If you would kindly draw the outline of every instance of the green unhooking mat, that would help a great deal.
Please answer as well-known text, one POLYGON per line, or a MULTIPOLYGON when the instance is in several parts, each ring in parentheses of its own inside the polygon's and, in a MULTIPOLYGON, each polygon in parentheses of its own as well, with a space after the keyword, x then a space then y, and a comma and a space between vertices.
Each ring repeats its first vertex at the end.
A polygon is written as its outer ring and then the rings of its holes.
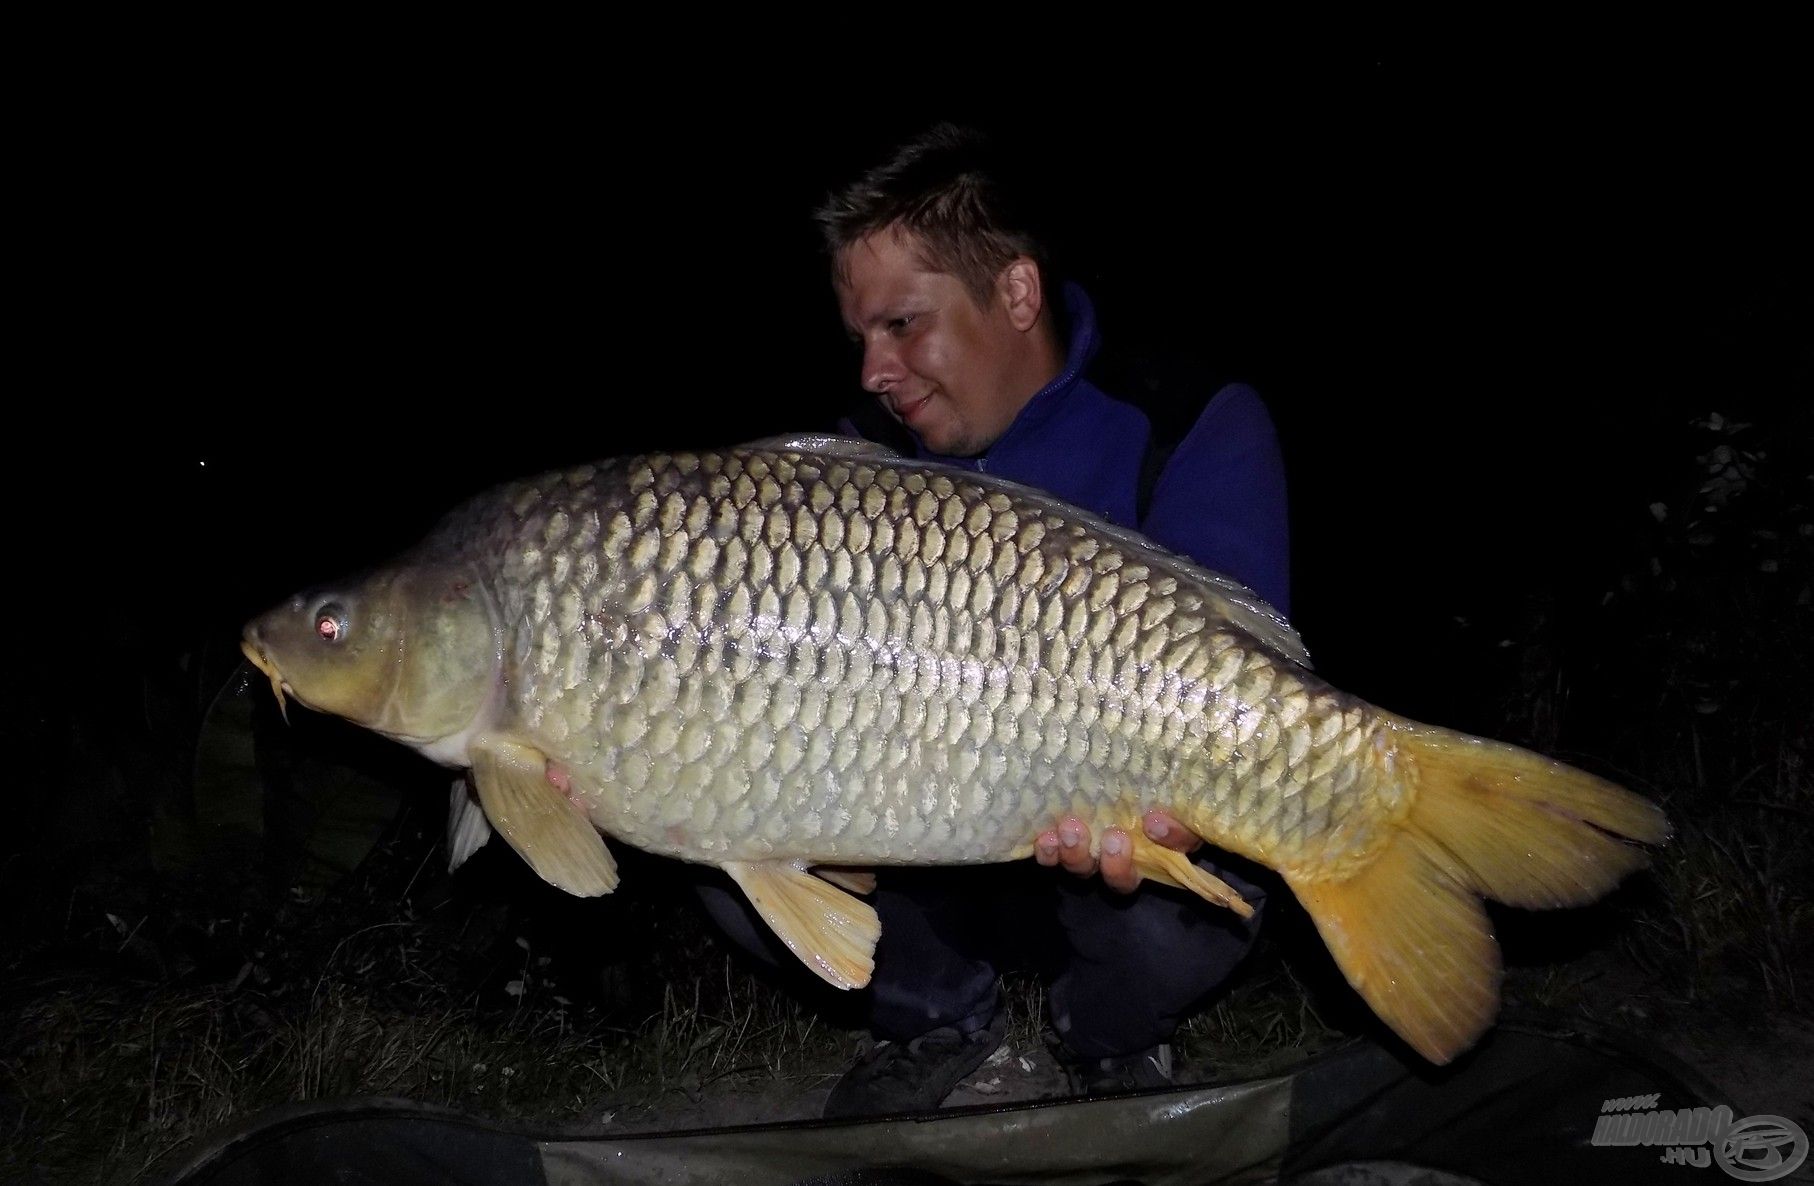
POLYGON ((1655 1183, 1668 1147, 1606 1144, 1608 1104, 1670 1110, 1737 1104, 1714 1096, 1698 1075, 1638 1040, 1606 1031, 1506 1022, 1449 1069, 1413 1067, 1376 1045, 1357 1040, 1285 1074, 1251 1081, 1106 1098, 952 1110, 876 1120, 795 1123, 619 1136, 528 1131, 400 1100, 361 1100, 282 1107, 196 1149, 170 1183, 191 1186, 309 1183, 593 1186, 599 1183, 729 1183, 741 1186, 913 1183, 1205 1184, 1210 1183, 1400 1184, 1509 1183, 1655 1183))

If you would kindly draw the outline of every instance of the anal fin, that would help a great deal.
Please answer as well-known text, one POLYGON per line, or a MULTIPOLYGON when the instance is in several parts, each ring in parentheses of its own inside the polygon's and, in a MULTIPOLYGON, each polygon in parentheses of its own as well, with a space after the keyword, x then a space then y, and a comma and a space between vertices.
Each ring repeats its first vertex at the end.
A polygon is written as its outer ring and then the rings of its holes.
POLYGON ((1156 843, 1147 842, 1134 844, 1133 865, 1142 877, 1194 893, 1215 905, 1226 907, 1243 919, 1252 917, 1253 908, 1243 897, 1224 881, 1193 863, 1185 854, 1156 843))
POLYGON ((868 983, 874 967, 873 952, 880 933, 879 919, 872 907, 808 871, 805 860, 724 863, 723 868, 736 881, 766 922, 806 966, 837 989, 861 988, 868 983))
POLYGON ((548 757, 533 746, 487 738, 472 745, 473 775, 481 804, 494 827, 540 877, 566 892, 586 897, 612 892, 619 880, 615 863, 602 837, 577 805, 547 780, 548 757))

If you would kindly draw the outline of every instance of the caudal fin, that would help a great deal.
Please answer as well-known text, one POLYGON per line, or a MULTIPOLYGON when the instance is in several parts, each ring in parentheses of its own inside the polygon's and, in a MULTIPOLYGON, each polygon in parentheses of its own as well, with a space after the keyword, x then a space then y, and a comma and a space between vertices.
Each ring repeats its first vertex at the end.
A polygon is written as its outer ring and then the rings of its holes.
POLYGON ((1661 844, 1671 835, 1668 821, 1655 805, 1605 780, 1516 747, 1388 717, 1392 732, 1391 776, 1400 779, 1411 805, 1373 861, 1341 881, 1317 876, 1316 870, 1285 871, 1286 880, 1309 913, 1346 977, 1379 1016, 1427 1060, 1445 1064, 1476 1041, 1497 1014, 1502 963, 1481 901, 1484 897, 1527 909, 1579 905, 1597 899, 1648 860, 1641 844, 1661 844))

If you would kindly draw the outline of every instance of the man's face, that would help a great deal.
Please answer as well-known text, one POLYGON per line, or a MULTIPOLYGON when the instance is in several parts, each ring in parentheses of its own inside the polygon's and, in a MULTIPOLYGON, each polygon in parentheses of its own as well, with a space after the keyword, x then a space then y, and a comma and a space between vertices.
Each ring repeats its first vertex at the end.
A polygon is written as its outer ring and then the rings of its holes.
POLYGON ((842 320, 862 349, 861 383, 932 452, 967 457, 987 450, 1006 430, 1020 410, 1050 377, 1030 368, 1027 335, 1015 326, 1008 297, 999 284, 990 301, 981 306, 957 276, 927 269, 918 259, 913 235, 889 229, 864 238, 843 251, 837 292, 842 320))

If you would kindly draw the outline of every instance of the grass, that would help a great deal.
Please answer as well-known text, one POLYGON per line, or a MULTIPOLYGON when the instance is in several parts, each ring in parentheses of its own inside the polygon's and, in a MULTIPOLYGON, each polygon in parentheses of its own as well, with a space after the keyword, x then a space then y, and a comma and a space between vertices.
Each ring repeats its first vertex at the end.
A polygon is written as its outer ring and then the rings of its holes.
POLYGON ((3 998, 4 1176, 27 1181, 132 1181, 160 1168, 185 1143, 279 1103, 359 1095, 396 1096, 548 1125, 597 1125, 628 1111, 726 1080, 807 1081, 843 1057, 851 1038, 735 964, 683 910, 648 901, 613 913, 639 934, 618 936, 627 957, 598 969, 562 968, 572 948, 544 954, 484 897, 465 898, 446 875, 409 874, 427 838, 392 840, 348 885, 315 902, 288 897, 248 905, 232 917, 198 920, 175 904, 163 919, 148 915, 124 942, 104 912, 96 926, 16 956, 3 998), (656 954, 644 924, 663 926, 684 948, 656 954), (220 950, 178 954, 199 933, 220 950), (595 989, 584 1001, 567 980, 589 975, 595 989), (416 896, 394 897, 408 874, 416 896))

